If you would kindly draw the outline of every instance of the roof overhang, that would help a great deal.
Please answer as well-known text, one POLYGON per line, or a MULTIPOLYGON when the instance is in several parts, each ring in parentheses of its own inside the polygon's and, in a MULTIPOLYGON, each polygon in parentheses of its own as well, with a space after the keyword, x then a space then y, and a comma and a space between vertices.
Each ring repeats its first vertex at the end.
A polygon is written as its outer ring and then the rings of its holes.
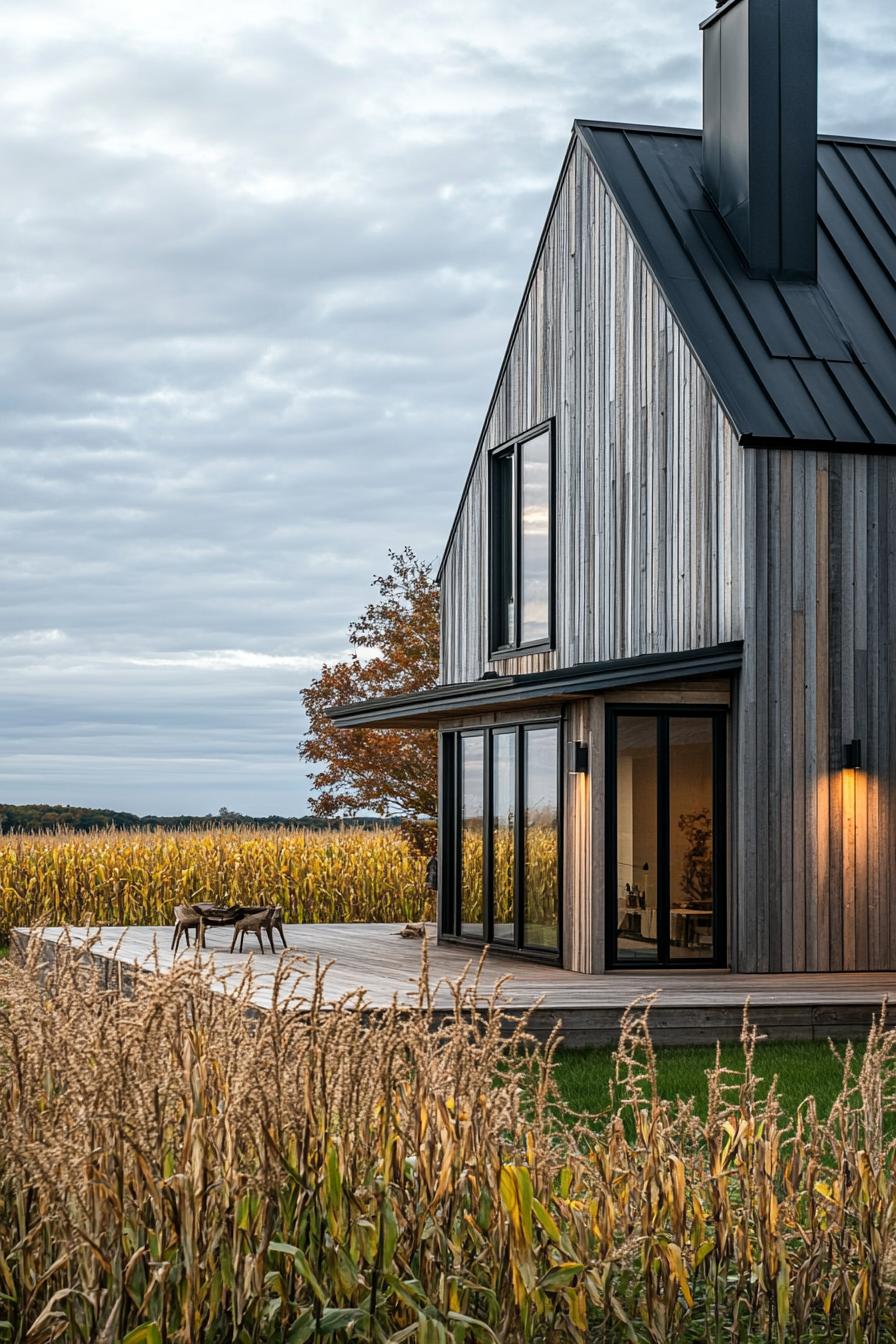
POLYGON ((438 686, 428 691, 376 699, 327 709, 328 717, 339 727, 370 727, 433 728, 439 721, 461 715, 561 702, 612 689, 648 683, 728 675, 741 669, 743 643, 739 641, 700 650, 639 656, 627 659, 589 663, 555 671, 505 676, 487 676, 474 682, 438 686))

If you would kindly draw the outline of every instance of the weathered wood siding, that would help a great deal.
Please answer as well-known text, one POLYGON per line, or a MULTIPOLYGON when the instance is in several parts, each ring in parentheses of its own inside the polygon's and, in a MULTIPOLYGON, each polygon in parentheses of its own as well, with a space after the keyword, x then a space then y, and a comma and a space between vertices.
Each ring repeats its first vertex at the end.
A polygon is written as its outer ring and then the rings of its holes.
POLYGON ((492 665, 504 672, 535 671, 593 660, 710 646, 742 637, 743 585, 743 456, 721 409, 584 148, 577 144, 568 164, 453 539, 447 551, 442 583, 442 682, 473 681, 492 665), (489 663, 487 640, 487 452, 551 417, 555 418, 557 459, 556 574, 556 646, 554 652, 489 663))
POLYGON ((566 774, 563 838, 563 964, 565 968, 587 974, 603 970, 603 875, 597 873, 597 857, 604 854, 602 822, 604 814, 604 726, 603 701, 599 696, 573 703, 567 711, 565 749, 575 742, 588 743, 590 768, 587 774, 566 774))
POLYGON ((741 971, 864 970, 896 966, 896 651, 887 647, 896 634, 896 460, 885 456, 753 449, 745 451, 748 516, 745 649, 737 712, 738 770, 736 810, 738 887, 735 964, 741 971), (857 771, 842 770, 843 745, 856 737, 862 741, 863 767, 857 771))
MULTIPOLYGON (((884 456, 738 447, 726 418, 585 151, 577 144, 568 165, 446 560, 442 588, 442 681, 473 681, 491 666, 511 673, 744 640, 744 672, 736 683, 732 721, 734 756, 730 816, 732 966, 741 971, 877 970, 896 966, 896 460, 884 456), (551 416, 555 418, 557 457, 556 647, 552 653, 488 663, 486 453, 551 416), (843 745, 855 737, 862 741, 863 769, 841 770, 843 745)), ((603 969, 603 702, 597 699, 569 711, 569 734, 591 741, 592 776, 568 796, 565 823, 564 960, 571 969, 603 969)))

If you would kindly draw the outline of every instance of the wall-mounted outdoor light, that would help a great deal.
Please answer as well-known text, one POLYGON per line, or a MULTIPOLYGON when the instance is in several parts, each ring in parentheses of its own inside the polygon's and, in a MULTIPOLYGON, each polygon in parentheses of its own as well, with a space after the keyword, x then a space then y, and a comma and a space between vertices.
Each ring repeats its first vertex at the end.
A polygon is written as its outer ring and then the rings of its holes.
POLYGON ((569 774, 583 774, 588 772, 588 742, 576 741, 568 744, 567 751, 567 766, 569 774))
POLYGON ((861 769, 862 763, 862 744, 860 739, 855 739, 850 742, 844 744, 843 753, 843 768, 847 770, 856 770, 861 769))

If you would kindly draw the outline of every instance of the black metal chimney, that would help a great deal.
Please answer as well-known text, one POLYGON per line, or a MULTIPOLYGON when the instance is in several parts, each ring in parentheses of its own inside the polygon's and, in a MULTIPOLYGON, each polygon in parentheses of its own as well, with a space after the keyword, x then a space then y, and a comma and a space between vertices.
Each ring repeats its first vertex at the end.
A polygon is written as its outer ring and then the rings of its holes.
POLYGON ((701 26, 704 37, 704 98, 703 169, 705 186, 738 244, 751 274, 815 281, 817 272, 817 0, 725 0, 701 26))

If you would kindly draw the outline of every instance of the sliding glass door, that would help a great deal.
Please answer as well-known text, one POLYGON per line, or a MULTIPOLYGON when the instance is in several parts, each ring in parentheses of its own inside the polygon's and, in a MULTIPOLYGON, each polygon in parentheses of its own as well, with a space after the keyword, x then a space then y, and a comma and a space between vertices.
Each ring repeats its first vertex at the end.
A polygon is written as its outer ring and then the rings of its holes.
POLYGON ((527 947, 557 951, 559 928, 558 910, 559 836, 559 804, 558 731, 556 727, 525 727, 522 731, 524 749, 523 802, 522 818, 524 860, 522 914, 522 944, 527 947))
POLYGON ((454 895, 447 910, 442 934, 506 949, 558 957, 560 945, 560 811, 559 724, 553 721, 491 728, 451 735, 444 742, 453 789, 449 883, 454 895))
POLYGON ((461 930, 465 936, 482 937, 485 924, 485 911, 483 882, 484 814, 483 741, 481 735, 471 735, 461 738, 460 773, 460 830, 459 841, 460 863, 460 912, 461 930))
POLYGON ((719 965, 725 961, 725 711, 691 709, 612 708, 608 709, 607 875, 609 963, 618 966, 719 965))
POLYGON ((616 822, 615 860, 612 866, 616 927, 616 957, 634 962, 655 963, 658 959, 658 927, 657 792, 659 748, 658 720, 651 716, 620 715, 616 723, 616 743, 614 779, 616 822))

